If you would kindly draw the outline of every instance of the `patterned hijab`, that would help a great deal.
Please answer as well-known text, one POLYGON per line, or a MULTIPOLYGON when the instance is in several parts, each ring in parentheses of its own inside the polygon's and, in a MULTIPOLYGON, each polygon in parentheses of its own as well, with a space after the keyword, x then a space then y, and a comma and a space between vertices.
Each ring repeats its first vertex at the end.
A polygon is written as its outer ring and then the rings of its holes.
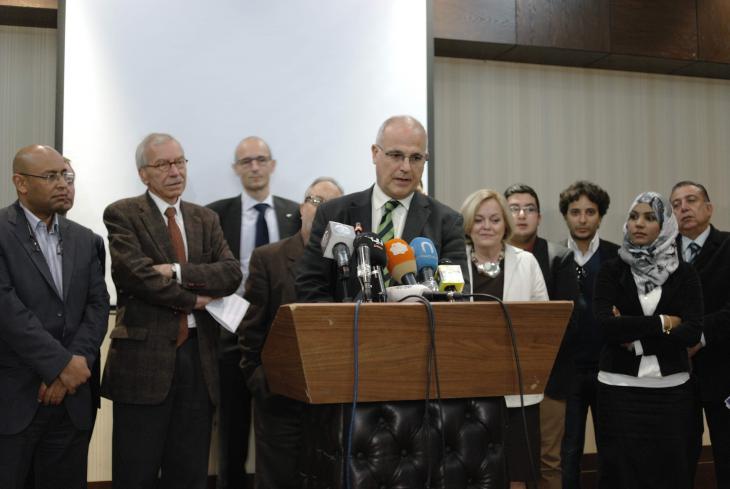
POLYGON ((635 198, 629 209, 629 215, 637 204, 646 203, 653 209, 660 226, 660 233, 653 243, 643 246, 638 246, 631 243, 629 239, 628 228, 628 216, 624 228, 624 238, 619 253, 620 258, 631 267, 639 294, 647 294, 657 287, 662 285, 673 272, 678 268, 679 260, 676 245, 676 237, 678 233, 677 221, 667 200, 657 192, 644 192, 635 198))

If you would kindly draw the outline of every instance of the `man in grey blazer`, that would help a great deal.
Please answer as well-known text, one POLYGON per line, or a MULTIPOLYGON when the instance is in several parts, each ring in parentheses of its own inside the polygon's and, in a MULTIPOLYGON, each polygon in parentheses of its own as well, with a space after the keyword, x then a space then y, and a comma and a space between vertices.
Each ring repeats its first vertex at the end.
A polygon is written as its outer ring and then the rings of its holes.
POLYGON ((32 461, 36 487, 86 488, 87 445, 92 416, 91 396, 87 382, 107 328, 109 305, 107 292, 93 234, 90 230, 60 216, 74 174, 65 170, 63 157, 51 147, 38 145, 21 148, 13 162, 13 179, 19 200, 0 212, 0 313, 3 317, 0 335, 0 488, 23 488, 32 461))
POLYGON ((106 208, 103 218, 109 234, 112 277, 116 286, 118 311, 102 382, 102 395, 114 401, 114 418, 112 448, 112 473, 114 488, 138 488, 157 487, 158 472, 162 474, 159 488, 206 488, 212 415, 218 396, 217 358, 219 326, 204 308, 212 299, 232 294, 241 282, 240 269, 225 240, 216 214, 208 209, 180 200, 185 187, 187 162, 181 144, 170 135, 154 133, 144 138, 136 150, 138 175, 149 190, 145 194, 115 202, 106 208))
MULTIPOLYGON (((211 203, 207 206, 219 215, 224 235, 235 257, 239 259, 243 278, 237 293, 243 295, 252 251, 259 246, 285 239, 297 233, 301 226, 298 203, 271 194, 270 181, 277 164, 267 143, 261 137, 249 136, 240 141, 234 152, 233 171, 240 179, 243 190, 241 195, 211 203)), ((239 367, 241 356, 236 335, 223 330, 220 339, 219 366, 221 399, 218 408, 218 436, 219 444, 217 489, 243 489, 245 480, 245 463, 248 453, 248 443, 251 420, 251 394, 239 367)))
MULTIPOLYGON (((449 258, 453 263, 461 266, 465 277, 467 276, 463 218, 458 212, 417 191, 428 155, 428 137, 425 129, 419 121, 409 116, 393 116, 381 125, 371 150, 372 159, 376 173, 376 184, 368 189, 325 203, 319 207, 312 227, 311 236, 299 266, 299 273, 296 283, 298 299, 303 302, 315 302, 338 301, 342 300, 342 289, 336 286, 336 273, 334 261, 322 257, 321 242, 324 231, 329 221, 333 221, 353 225, 359 222, 366 231, 373 231, 388 239, 395 237, 409 241, 418 236, 431 238, 441 258, 449 258)), ((359 291, 351 290, 352 297, 359 291)))

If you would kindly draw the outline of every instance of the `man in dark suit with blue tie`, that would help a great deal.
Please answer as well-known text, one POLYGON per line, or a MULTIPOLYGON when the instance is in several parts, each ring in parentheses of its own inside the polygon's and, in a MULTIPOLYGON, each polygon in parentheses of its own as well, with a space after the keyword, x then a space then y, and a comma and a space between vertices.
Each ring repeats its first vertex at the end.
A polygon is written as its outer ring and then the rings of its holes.
POLYGON ((19 200, 0 212, 0 313, 3 317, 0 333, 0 481, 0 488, 23 488, 29 471, 34 470, 36 487, 70 489, 86 487, 87 448, 92 416, 91 397, 87 380, 107 328, 109 301, 93 232, 60 216, 74 174, 65 170, 63 157, 51 147, 35 145, 20 149, 13 162, 13 179, 19 200))
MULTIPOLYGON (((689 351, 692 356, 693 372, 698 382, 699 399, 707 420, 713 453, 717 487, 730 487, 730 404, 730 359, 730 238, 730 233, 718 230, 710 224, 713 208, 708 192, 702 184, 683 180, 673 187, 670 199, 679 227, 677 246, 681 259, 690 262, 697 270, 702 285, 705 315, 701 342, 689 351)), ((697 442, 701 444, 702 421, 699 412, 697 442)))
MULTIPOLYGON (((299 231, 301 225, 299 206, 296 202, 270 194, 270 181, 277 164, 267 143, 261 137, 249 136, 240 141, 234 152, 233 171, 240 179, 243 190, 241 195, 213 202, 207 206, 218 214, 225 237, 236 259, 240 260, 243 279, 237 293, 243 295, 252 251, 261 246, 291 237, 299 231)), ((248 442, 251 423, 251 413, 252 397, 240 368, 241 352, 238 346, 238 336, 222 329, 220 340, 219 364, 221 397, 218 409, 218 436, 219 444, 217 489, 243 489, 245 485, 245 463, 248 453, 248 442)))

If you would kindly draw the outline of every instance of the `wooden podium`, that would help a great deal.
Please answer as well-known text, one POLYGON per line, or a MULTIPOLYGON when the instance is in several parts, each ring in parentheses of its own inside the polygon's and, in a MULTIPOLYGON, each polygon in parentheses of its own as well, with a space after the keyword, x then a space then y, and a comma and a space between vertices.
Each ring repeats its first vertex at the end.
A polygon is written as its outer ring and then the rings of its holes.
MULTIPOLYGON (((504 404, 500 396, 519 393, 512 342, 500 304, 490 302, 467 303, 433 303, 437 357, 442 403, 431 402, 427 410, 435 414, 425 418, 426 365, 430 338, 427 311, 423 303, 370 303, 359 306, 359 374, 357 410, 351 407, 354 373, 353 358, 354 304, 325 303, 282 305, 265 342, 262 358, 270 391, 306 403, 300 468, 306 489, 345 488, 348 477, 352 488, 377 487, 422 487, 429 476, 432 488, 450 488, 470 474, 479 474, 473 483, 482 487, 504 487, 507 483, 503 446, 504 404), (348 440, 351 424, 354 435, 350 445, 348 440), (352 459, 347 456, 349 446, 353 447, 352 459), (455 440, 470 440, 460 446, 455 440), (444 450, 434 439, 443 441, 444 450)), ((507 302, 516 338, 526 395, 543 392, 572 310, 572 302, 507 302)), ((431 386, 431 401, 436 395, 435 386, 431 386)))

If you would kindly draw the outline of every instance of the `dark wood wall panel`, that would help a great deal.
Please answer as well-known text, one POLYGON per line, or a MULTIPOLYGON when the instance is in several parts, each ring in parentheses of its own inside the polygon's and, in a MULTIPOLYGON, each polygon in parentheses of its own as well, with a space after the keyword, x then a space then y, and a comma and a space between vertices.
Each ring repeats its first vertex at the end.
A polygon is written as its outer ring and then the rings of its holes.
POLYGON ((516 41, 515 16, 515 0, 433 0, 433 37, 439 39, 451 39, 475 42, 494 43, 513 45, 516 41))
POLYGON ((611 26, 610 33, 612 53, 686 60, 697 60, 698 39, 697 32, 697 17, 696 0, 611 0, 610 10, 611 26))
POLYGON ((697 7, 699 42, 699 51, 698 56, 701 60, 724 63, 730 63, 730 1, 726 0, 698 0, 697 7))
POLYGON ((609 0, 516 0, 517 44, 523 45, 575 49, 603 52, 608 52, 610 47, 609 28, 609 0))

